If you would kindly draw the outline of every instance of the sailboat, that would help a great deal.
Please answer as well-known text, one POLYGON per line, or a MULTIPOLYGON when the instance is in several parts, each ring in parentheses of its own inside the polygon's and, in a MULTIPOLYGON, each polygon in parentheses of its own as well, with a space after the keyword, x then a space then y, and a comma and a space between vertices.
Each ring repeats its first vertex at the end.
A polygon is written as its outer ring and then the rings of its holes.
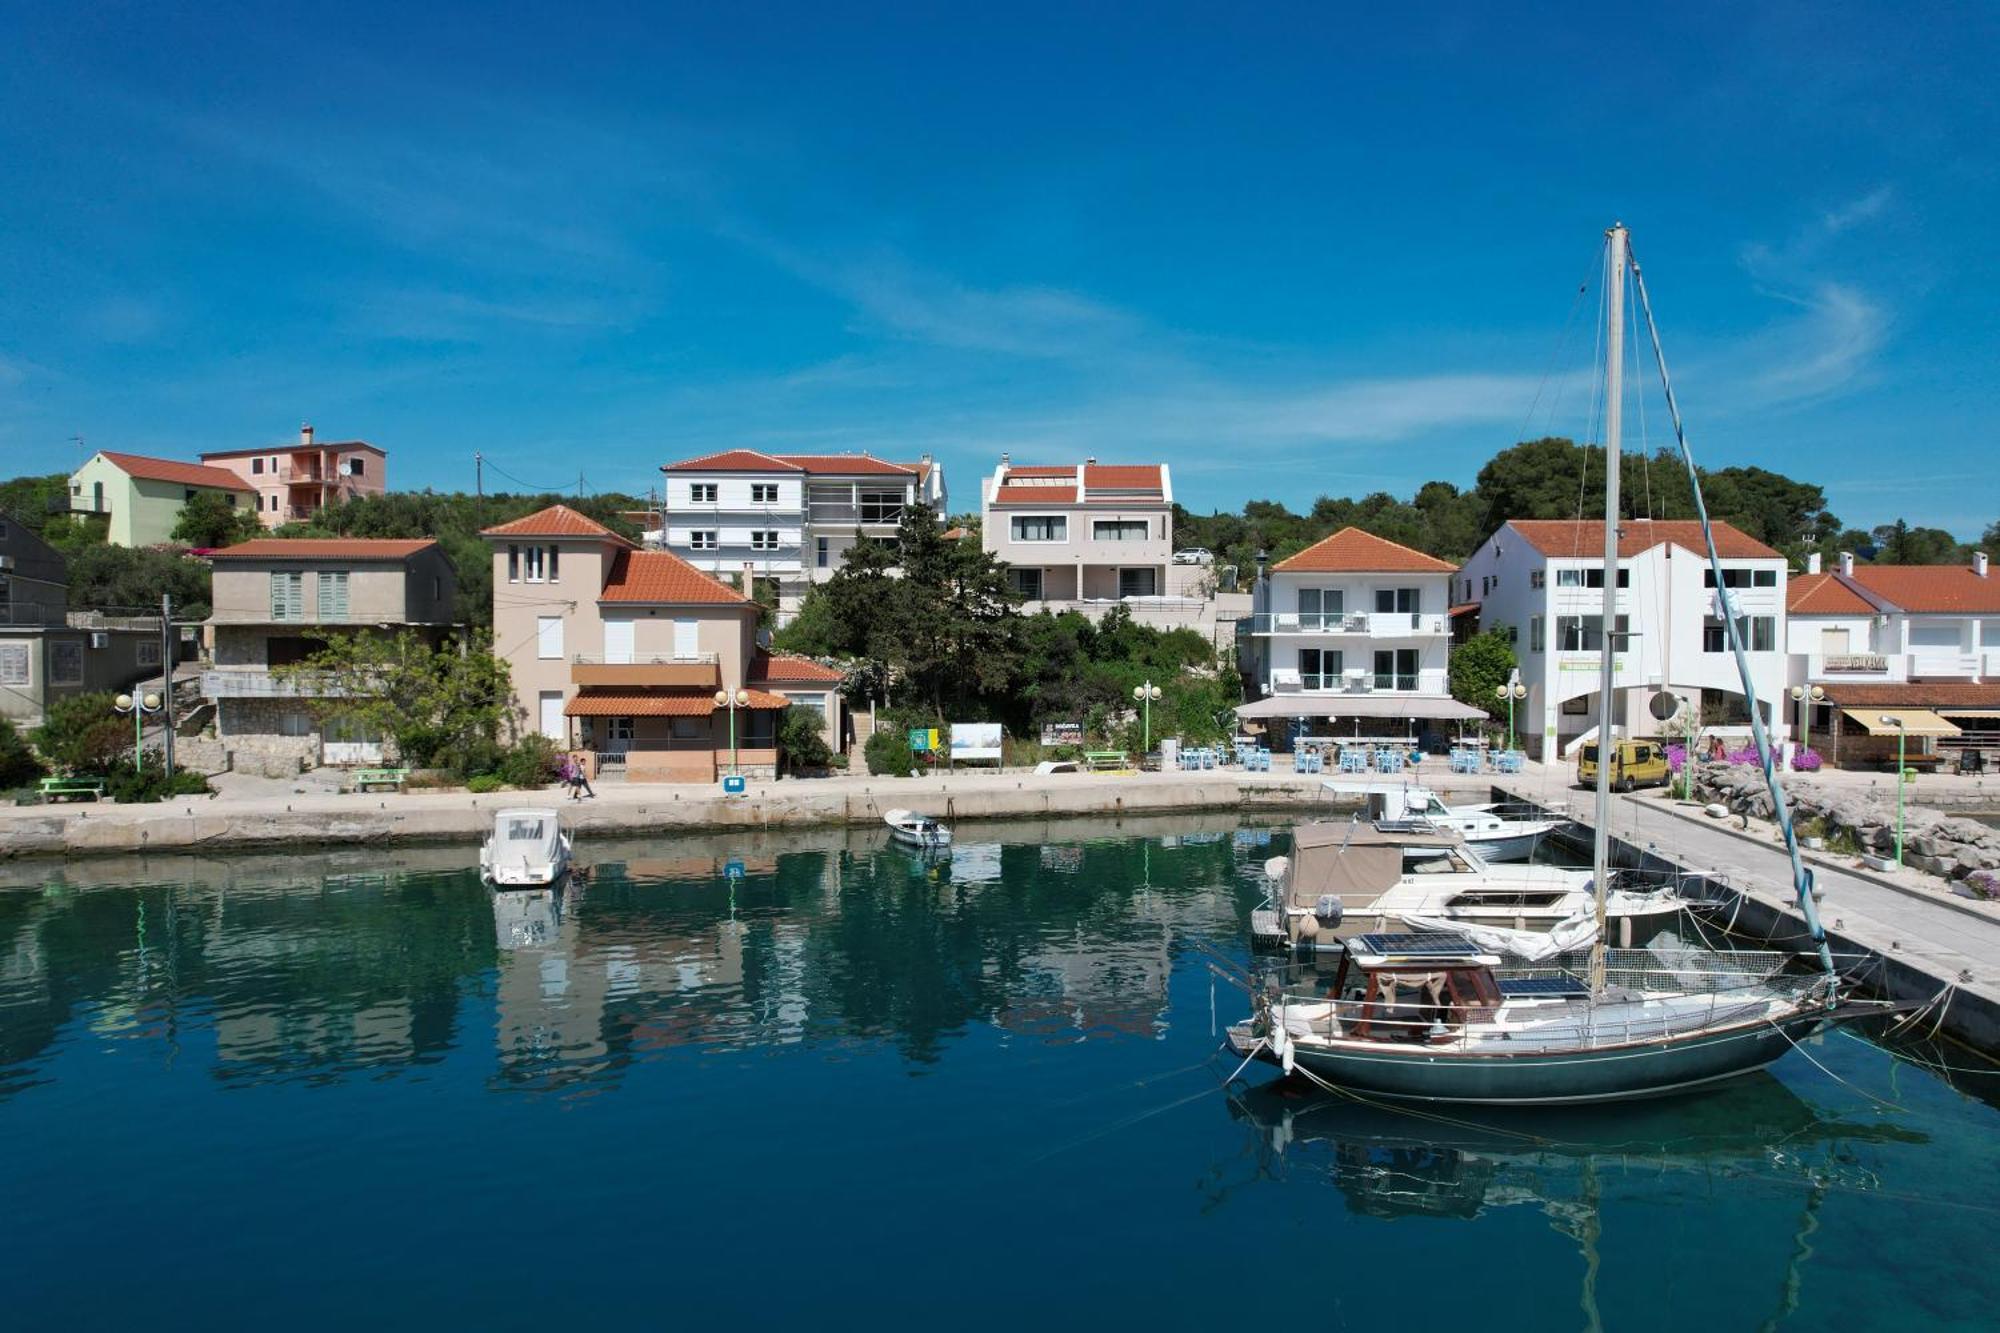
MULTIPOLYGON (((1251 1018, 1230 1028, 1230 1043, 1242 1056, 1266 1060, 1326 1088, 1429 1103, 1542 1104, 1616 1101, 1685 1091, 1762 1069, 1823 1026, 1890 1007, 1843 996, 1756 701, 1739 618, 1730 607, 1722 620, 1740 677, 1759 756, 1790 859, 1797 904, 1817 949, 1817 972, 1792 973, 1782 952, 1713 952, 1660 941, 1645 949, 1607 947, 1611 765, 1597 767, 1593 852, 1596 933, 1587 953, 1510 966, 1478 940, 1449 930, 1365 934, 1348 942, 1331 988, 1322 993, 1262 993, 1251 1018)), ((1623 339, 1627 273, 1640 302, 1718 590, 1727 586, 1643 279, 1622 223, 1607 231, 1606 468, 1603 624, 1616 624, 1623 339)), ((1605 633, 1599 665, 1599 723, 1609 735, 1616 635, 1605 633)))

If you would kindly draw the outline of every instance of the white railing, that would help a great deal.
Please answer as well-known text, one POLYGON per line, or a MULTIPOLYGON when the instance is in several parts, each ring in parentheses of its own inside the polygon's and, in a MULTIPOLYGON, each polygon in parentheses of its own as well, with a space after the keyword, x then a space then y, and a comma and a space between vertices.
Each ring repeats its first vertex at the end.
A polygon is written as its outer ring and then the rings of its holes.
POLYGON ((713 652, 696 652, 684 655, 676 654, 633 655, 615 659, 602 655, 580 654, 571 655, 572 665, 711 665, 719 663, 719 656, 713 652))
POLYGON ((1264 612, 1248 617, 1251 635, 1320 634, 1351 634, 1375 637, 1408 637, 1447 633, 1446 617, 1433 613, 1375 612, 1320 613, 1298 612, 1264 612))
POLYGON ((306 674, 279 674, 265 668, 218 668, 201 672, 199 692, 212 699, 237 698, 273 698, 330 697, 337 692, 327 685, 324 678, 306 674))
POLYGON ((1977 654, 1946 652, 1910 653, 1909 674, 1913 677, 1943 677, 1971 679, 1979 674, 1982 658, 1977 654))

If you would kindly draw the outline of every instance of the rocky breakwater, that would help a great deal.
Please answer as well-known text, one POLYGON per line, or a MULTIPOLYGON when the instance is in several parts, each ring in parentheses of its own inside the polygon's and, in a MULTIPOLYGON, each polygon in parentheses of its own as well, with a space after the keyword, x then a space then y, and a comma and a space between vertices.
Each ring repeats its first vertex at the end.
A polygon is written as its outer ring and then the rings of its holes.
MULTIPOLYGON (((1966 896, 1985 899, 2000 898, 2000 829, 1925 807, 1906 804, 1903 811, 1904 864, 1954 882, 1955 889, 1966 896)), ((1893 791, 1842 792, 1795 778, 1786 787, 1795 828, 1801 837, 1821 839, 1829 851, 1892 856, 1896 845, 1897 813, 1893 791)), ((1710 763, 1696 769, 1696 790, 1702 799, 1723 804, 1733 813, 1766 820, 1773 818, 1772 800, 1760 770, 1745 766, 1710 763)))

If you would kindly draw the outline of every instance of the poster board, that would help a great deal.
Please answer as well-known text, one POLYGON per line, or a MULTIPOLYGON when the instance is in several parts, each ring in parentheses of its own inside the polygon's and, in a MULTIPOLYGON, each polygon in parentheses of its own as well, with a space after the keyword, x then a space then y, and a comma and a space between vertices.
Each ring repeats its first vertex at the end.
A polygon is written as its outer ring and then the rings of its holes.
POLYGON ((991 762, 998 765, 1002 758, 1002 726, 997 723, 955 723, 950 727, 950 755, 953 763, 970 762, 991 762))

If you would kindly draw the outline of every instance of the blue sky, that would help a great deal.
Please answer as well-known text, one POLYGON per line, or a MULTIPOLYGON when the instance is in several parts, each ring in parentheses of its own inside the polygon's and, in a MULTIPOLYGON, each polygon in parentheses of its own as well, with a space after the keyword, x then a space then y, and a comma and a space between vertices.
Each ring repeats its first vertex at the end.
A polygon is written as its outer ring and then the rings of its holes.
MULTIPOLYGON (((939 455, 962 508, 1003 449, 1019 461, 1168 460, 1190 508, 1470 481, 1480 461, 1525 433, 1587 433, 1590 307, 1564 332, 1606 223, 1623 217, 1646 266, 1698 453, 1706 464, 1755 463, 1821 482, 1849 524, 1908 518, 1971 536, 2000 516, 1992 418, 2000 351, 1994 251, 2000 9, 1819 5, 1435 9, 1409 21, 1327 6, 523 6, 55 5, 3 2, 0 21, 0 472, 63 470, 88 446, 178 455, 279 441, 310 419, 324 438, 365 437, 389 450, 392 485, 469 488, 475 449, 526 483, 644 490, 664 460, 731 446, 939 455)), ((1655 397, 1646 439, 1665 439, 1655 397)))

